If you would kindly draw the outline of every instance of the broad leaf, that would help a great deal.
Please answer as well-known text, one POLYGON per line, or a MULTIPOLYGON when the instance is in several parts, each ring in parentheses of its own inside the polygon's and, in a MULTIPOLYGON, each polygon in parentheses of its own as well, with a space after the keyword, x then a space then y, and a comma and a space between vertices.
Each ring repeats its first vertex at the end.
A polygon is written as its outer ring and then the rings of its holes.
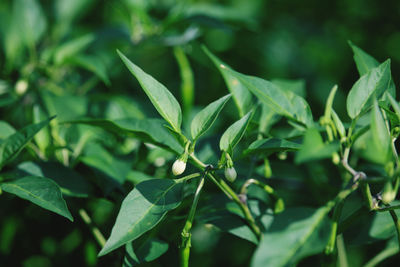
POLYGON ((88 181, 82 176, 78 173, 72 169, 66 167, 60 163, 56 162, 41 162, 37 163, 31 162, 23 162, 17 166, 19 173, 23 172, 22 176, 23 175, 30 175, 34 176, 47 177, 51 179, 57 183, 60 188, 63 195, 77 197, 87 197, 91 194, 92 189, 88 181))
POLYGON ((54 117, 47 120, 43 121, 39 123, 30 125, 22 129, 11 135, 0 144, 0 169, 7 163, 17 156, 18 154, 33 137, 37 133, 44 127, 49 124, 49 123, 54 117))
POLYGON ((244 117, 237 121, 228 128, 223 134, 220 140, 220 144, 219 144, 221 151, 225 151, 229 153, 231 153, 233 149, 238 143, 243 136, 246 130, 251 118, 251 111, 244 116, 244 117))
POLYGON ((133 243, 129 243, 125 246, 126 252, 123 264, 123 267, 129 267, 136 266, 142 263, 150 262, 158 258, 165 253, 168 249, 168 243, 154 238, 149 240, 148 240, 143 244, 134 250, 133 243))
POLYGON ((67 218, 71 221, 73 221, 73 219, 62 196, 61 191, 57 184, 50 179, 42 177, 32 176, 26 176, 26 177, 1 184, 1 189, 5 191, 16 195, 21 198, 28 200, 37 205, 43 208, 51 211, 67 218))
POLYGON ((389 88, 392 82, 390 67, 390 58, 383 63, 377 67, 372 69, 361 77, 353 86, 350 91, 347 97, 347 111, 349 116, 353 119, 359 115, 363 111, 371 107, 372 103, 374 97, 380 99, 383 95, 389 88))
POLYGON ((313 123, 313 117, 309 106, 305 99, 288 90, 283 90, 271 82, 257 77, 245 75, 229 69, 225 66, 222 67, 226 69, 244 85, 262 102, 269 106, 277 113, 288 118, 289 119, 307 126, 311 126, 313 123))
POLYGON ((181 132, 180 128, 182 120, 181 108, 179 104, 175 98, 167 88, 137 66, 133 63, 125 56, 118 50, 118 53, 124 63, 129 70, 138 80, 143 89, 151 101, 154 106, 162 117, 169 123, 176 132, 181 132))
POLYGON ((191 126, 191 133, 193 140, 196 140, 210 128, 216 119, 222 109, 228 100, 230 99, 231 95, 227 95, 213 102, 207 106, 198 113, 196 115, 192 121, 191 126))
POLYGON ((320 134, 317 129, 313 128, 309 128, 304 137, 303 143, 300 149, 297 153, 294 161, 298 164, 310 161, 327 158, 331 157, 333 153, 339 149, 339 143, 336 142, 327 144, 324 143, 320 134))
POLYGON ((374 58, 361 49, 355 45, 350 41, 349 40, 349 45, 350 45, 353 51, 354 55, 354 60, 356 64, 360 76, 362 76, 368 72, 372 69, 378 66, 379 66, 379 62, 374 58))
POLYGON ((323 207, 319 209, 303 208, 292 208, 286 209, 283 213, 276 215, 269 227, 265 230, 264 235, 252 259, 251 266, 256 267, 273 266, 275 267, 295 265, 298 261, 304 257, 322 252, 328 240, 330 231, 330 222, 326 216, 330 209, 323 207))
POLYGON ((91 125, 95 126, 100 127, 108 131, 118 134, 123 134, 132 136, 138 138, 144 142, 148 142, 156 145, 173 151, 178 153, 182 152, 182 147, 168 131, 163 125, 163 121, 159 119, 145 119, 128 118, 124 119, 109 120, 103 119, 84 119, 73 121, 67 123, 77 123, 91 125))
POLYGON ((271 80, 271 82, 283 90, 290 91, 304 98, 306 97, 306 93, 305 82, 304 80, 294 80, 278 79, 275 79, 271 80))
POLYGON ((239 114, 242 118, 252 107, 252 96, 250 92, 246 88, 232 73, 225 68, 226 64, 219 59, 213 54, 203 45, 203 50, 210 58, 221 73, 230 92, 232 93, 234 101, 239 111, 239 114))
POLYGON ((180 203, 182 198, 181 194, 183 184, 170 179, 153 179, 138 184, 127 196, 122 203, 121 207, 111 234, 105 245, 98 255, 101 256, 106 254, 129 242, 134 240, 151 229, 161 221, 167 212, 177 207, 180 203))
POLYGON ((380 155, 377 155, 381 160, 384 165, 389 158, 390 154, 390 150, 391 140, 389 131, 387 127, 380 109, 376 100, 374 102, 373 109, 371 113, 371 124, 372 138, 374 143, 375 151, 380 155))
POLYGON ((300 149, 301 145, 297 143, 289 141, 284 139, 274 138, 266 138, 268 139, 263 139, 254 141, 245 151, 244 153, 247 154, 255 154, 264 153, 267 155, 269 155, 276 152, 291 151, 295 151, 300 149))

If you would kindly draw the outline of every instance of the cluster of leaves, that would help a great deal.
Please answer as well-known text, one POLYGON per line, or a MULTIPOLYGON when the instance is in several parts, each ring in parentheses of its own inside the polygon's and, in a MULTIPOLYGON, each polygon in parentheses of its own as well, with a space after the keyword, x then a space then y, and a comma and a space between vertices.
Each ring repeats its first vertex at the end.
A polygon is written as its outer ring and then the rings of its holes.
MULTIPOLYGON (((323 116, 316 120, 305 98, 305 82, 288 80, 267 80, 237 72, 203 46, 198 54, 209 66, 213 63, 224 79, 229 93, 201 108, 194 106, 194 75, 184 46, 200 35, 199 15, 210 10, 218 11, 213 16, 222 19, 224 15, 250 25, 245 15, 204 5, 193 5, 189 8, 178 7, 161 22, 149 16, 151 3, 120 3, 134 14, 119 20, 139 28, 124 30, 113 40, 100 38, 108 32, 82 34, 73 31, 82 13, 94 1, 54 1, 55 18, 47 19, 37 0, 17 0, 0 6, 2 42, 4 61, 0 65, 9 78, 0 82, 0 106, 8 121, 0 120, 0 201, 16 196, 64 217, 76 224, 82 219, 101 248, 87 246, 99 256, 117 255, 124 266, 132 266, 169 256, 169 262, 181 260, 181 265, 195 264, 197 246, 203 243, 215 250, 211 235, 225 233, 236 237, 241 247, 250 246, 250 251, 238 265, 251 262, 251 266, 287 266, 311 260, 347 265, 346 248, 352 245, 367 245, 372 242, 380 243, 378 254, 368 259, 367 266, 373 266, 398 253, 400 233, 396 198, 400 183, 400 168, 396 145, 400 124, 400 106, 396 99, 396 90, 391 74, 390 59, 381 63, 350 42, 359 76, 347 96, 347 119, 342 120, 333 108, 337 86, 333 87, 327 99, 323 116), (116 43, 126 54, 131 53, 130 44, 146 41, 173 48, 182 79, 181 92, 182 100, 178 101, 170 90, 135 64, 122 52, 105 53, 104 47, 116 43), (102 94, 93 89, 97 86, 109 87, 115 76, 122 77, 111 66, 124 64, 135 77, 154 108, 140 101, 121 94, 102 94), (106 241, 102 233, 110 235, 106 241)), ((113 257, 113 265, 119 264, 113 257)))

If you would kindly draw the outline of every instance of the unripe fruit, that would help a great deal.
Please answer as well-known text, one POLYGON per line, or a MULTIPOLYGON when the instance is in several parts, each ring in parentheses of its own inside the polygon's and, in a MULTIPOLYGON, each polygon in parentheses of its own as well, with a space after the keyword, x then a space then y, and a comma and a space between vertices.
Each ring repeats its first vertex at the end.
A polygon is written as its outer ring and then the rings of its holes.
POLYGON ((172 171, 173 175, 177 176, 181 174, 185 171, 186 165, 186 161, 185 163, 182 159, 178 159, 173 163, 172 167, 172 171))
POLYGON ((234 182, 237 177, 237 175, 236 171, 234 167, 228 167, 230 168, 225 168, 225 173, 224 171, 225 177, 226 179, 231 182, 234 182))

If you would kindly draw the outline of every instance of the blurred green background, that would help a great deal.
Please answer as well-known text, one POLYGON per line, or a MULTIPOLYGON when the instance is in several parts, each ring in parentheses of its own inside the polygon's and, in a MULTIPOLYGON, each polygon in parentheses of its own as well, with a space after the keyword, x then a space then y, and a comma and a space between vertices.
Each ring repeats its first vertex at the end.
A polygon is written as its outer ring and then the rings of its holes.
MULTIPOLYGON (((335 102, 335 110, 345 119, 345 96, 358 77, 348 39, 382 62, 387 58, 392 58, 392 71, 395 83, 399 84, 400 58, 400 1, 349 0, 323 1, 233 0, 229 1, 125 0, 96 1, 92 0, 1 0, 0 5, 0 118, 16 128, 20 128, 40 118, 57 113, 59 122, 86 116, 105 118, 119 118, 129 116, 140 118, 157 116, 140 88, 117 56, 116 49, 123 51, 130 59, 168 87, 176 97, 181 100, 181 75, 174 53, 178 53, 176 46, 187 55, 192 68, 195 86, 194 109, 207 104, 228 92, 222 78, 202 51, 199 45, 204 44, 227 63, 240 72, 270 79, 287 79, 302 80, 306 85, 306 95, 316 119, 321 115, 327 95, 334 84, 338 84, 340 89, 335 102)), ((97 259, 99 248, 86 225, 77 218, 74 224, 31 205, 22 200, 2 194, 0 211, 0 266, 120 266, 121 254, 116 253, 97 259)), ((212 232, 199 226, 194 238, 193 266, 246 266, 254 246, 231 236, 212 232)), ((68 202, 73 211, 84 205, 104 233, 109 233, 117 211, 111 201, 102 198, 102 193, 97 193, 98 198, 68 202)), ((354 267, 368 258, 368 251, 350 247, 354 267)), ((176 248, 171 248, 160 260, 161 266, 176 266, 176 248)), ((72 132, 61 134, 66 142, 76 143, 72 132)), ((226 112, 226 116, 235 118, 238 114, 226 112)), ((104 142, 114 143, 107 134, 104 142)), ((190 104, 186 109, 189 118, 190 104)))

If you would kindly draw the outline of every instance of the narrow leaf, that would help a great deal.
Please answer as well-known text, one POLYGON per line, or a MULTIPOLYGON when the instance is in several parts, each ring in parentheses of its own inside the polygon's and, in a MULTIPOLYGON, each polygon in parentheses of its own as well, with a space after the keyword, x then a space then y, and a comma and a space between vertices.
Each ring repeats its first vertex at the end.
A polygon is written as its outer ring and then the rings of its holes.
POLYGON ((100 251, 99 256, 102 256, 112 251, 125 244, 134 240, 151 229, 161 221, 167 212, 177 207, 180 203, 182 198, 181 193, 183 184, 173 180, 163 179, 153 179, 138 184, 127 196, 122 203, 120 210, 110 236, 102 250, 100 251))
POLYGON ((222 109, 228 100, 230 99, 231 95, 227 95, 213 102, 207 106, 198 113, 196 115, 192 121, 191 126, 191 132, 193 140, 196 140, 210 128, 216 119, 222 109))
POLYGON ((276 152, 291 151, 295 151, 300 149, 301 145, 297 143, 289 141, 284 139, 274 138, 269 138, 265 139, 257 140, 250 145, 245 151, 244 154, 264 153, 268 155, 269 155, 276 152))
POLYGON ((251 117, 251 111, 244 116, 244 117, 237 121, 228 128, 223 134, 220 140, 220 144, 219 144, 221 151, 225 151, 229 153, 231 153, 233 149, 238 143, 244 134, 250 121, 251 117))
POLYGON ((232 93, 234 101, 239 111, 239 114, 242 118, 252 107, 252 96, 250 92, 246 88, 231 72, 227 70, 227 64, 223 62, 219 59, 213 54, 203 45, 203 50, 213 62, 217 68, 221 73, 230 92, 232 93))
POLYGON ((349 116, 353 119, 357 116, 363 111, 367 109, 372 106, 372 101, 374 96, 378 99, 380 99, 389 87, 391 83, 390 58, 383 63, 377 67, 372 69, 361 77, 353 86, 350 91, 347 97, 347 111, 349 116))
POLYGON ((374 143, 375 149, 383 163, 386 163, 389 157, 390 147, 391 141, 390 134, 385 122, 377 101, 375 99, 373 107, 373 111, 371 113, 371 126, 372 136, 374 143))
POLYGON ((176 132, 181 132, 180 128, 182 120, 181 108, 178 102, 168 89, 151 76, 143 71, 143 70, 130 61, 130 60, 119 51, 117 51, 122 60, 131 73, 137 78, 143 89, 160 115, 169 123, 176 132))
POLYGON ((269 106, 277 113, 288 118, 289 119, 307 126, 311 126, 313 123, 313 117, 309 106, 305 99, 288 90, 283 90, 271 82, 257 77, 245 75, 232 70, 225 66, 222 66, 235 77, 262 102, 269 106))
POLYGON ((71 221, 73 221, 73 218, 68 209, 65 200, 63 199, 61 191, 59 187, 55 182, 50 179, 42 177, 32 176, 26 176, 26 177, 9 182, 1 184, 1 188, 5 191, 16 195, 21 198, 28 200, 37 205, 43 208, 51 211, 67 218, 71 221))
POLYGON ((0 169, 6 164, 18 155, 19 153, 25 146, 34 136, 37 133, 44 127, 49 124, 49 123, 54 117, 51 118, 36 124, 32 124, 22 129, 11 135, 0 144, 0 169))
POLYGON ((349 44, 353 51, 354 55, 354 60, 356 64, 360 76, 362 76, 368 72, 372 69, 378 66, 379 66, 379 62, 374 58, 361 49, 355 45, 350 41, 349 40, 349 44))
POLYGON ((128 118, 124 119, 117 119, 113 120, 99 119, 83 119, 71 121, 65 123, 74 123, 85 124, 100 127, 108 131, 118 134, 123 134, 132 136, 138 138, 144 142, 148 142, 153 144, 167 149, 178 153, 182 152, 182 147, 168 131, 163 125, 163 121, 159 119, 145 119, 128 118))

